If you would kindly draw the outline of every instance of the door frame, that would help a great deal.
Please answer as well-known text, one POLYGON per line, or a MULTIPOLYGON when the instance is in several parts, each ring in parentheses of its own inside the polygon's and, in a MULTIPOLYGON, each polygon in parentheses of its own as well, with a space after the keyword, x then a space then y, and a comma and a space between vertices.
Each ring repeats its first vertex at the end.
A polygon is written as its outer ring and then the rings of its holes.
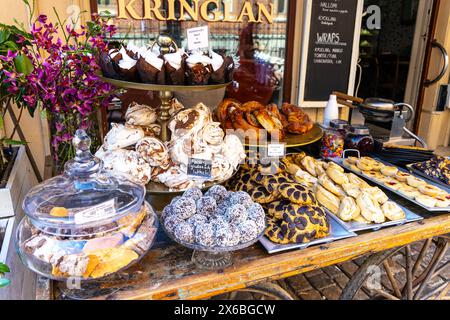
POLYGON ((428 72, 428 66, 430 57, 429 46, 431 40, 434 33, 434 29, 436 24, 435 8, 439 6, 439 0, 420 0, 418 10, 412 50, 407 82, 405 90, 404 102, 413 106, 415 110, 415 115, 414 120, 409 123, 408 127, 412 128, 415 133, 417 133, 418 127, 418 123, 420 120, 420 115, 422 108, 424 84, 425 76, 428 72))

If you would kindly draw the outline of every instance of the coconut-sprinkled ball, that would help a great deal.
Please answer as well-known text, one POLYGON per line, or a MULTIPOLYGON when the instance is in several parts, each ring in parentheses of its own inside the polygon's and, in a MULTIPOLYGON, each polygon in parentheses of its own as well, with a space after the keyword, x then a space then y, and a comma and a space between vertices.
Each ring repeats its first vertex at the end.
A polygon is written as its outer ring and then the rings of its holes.
POLYGON ((195 227, 195 242, 200 245, 206 247, 213 247, 215 244, 215 232, 214 228, 211 224, 207 223, 203 223, 205 224, 200 224, 195 227))
POLYGON ((206 193, 206 194, 204 195, 213 197, 216 201, 218 203, 220 203, 227 197, 228 193, 228 192, 225 187, 224 187, 220 185, 218 185, 211 187, 206 193))
POLYGON ((222 247, 229 247, 233 246, 235 240, 233 238, 233 234, 231 231, 229 225, 228 227, 224 227, 216 228, 215 237, 216 242, 217 246, 222 247))
POLYGON ((164 220, 164 226, 167 231, 172 234, 174 234, 174 233, 176 226, 184 222, 184 221, 180 219, 175 215, 173 215, 166 217, 164 220))
POLYGON ((203 197, 203 195, 202 191, 198 188, 193 188, 186 190, 183 195, 183 197, 187 198, 191 198, 195 200, 196 201, 203 197))
POLYGON ((205 216, 200 214, 196 214, 187 220, 187 222, 195 227, 198 225, 203 224, 208 222, 208 218, 205 216))
POLYGON ((265 216, 266 216, 265 212, 263 208, 260 204, 256 203, 253 203, 248 209, 248 218, 256 222, 258 220, 264 220, 265 216))
POLYGON ((253 203, 252 199, 249 194, 245 192, 240 191, 235 193, 231 196, 230 201, 231 205, 235 205, 237 204, 242 205, 246 208, 249 208, 253 203))
POLYGON ((181 219, 186 220, 193 216, 196 212, 196 203, 193 199, 189 198, 181 198, 179 199, 173 203, 172 207, 173 209, 173 213, 179 217, 181 219))
POLYGON ((196 204, 197 208, 197 213, 209 217, 213 216, 217 209, 217 205, 216 201, 213 197, 209 196, 206 196, 199 199, 196 204))
POLYGON ((190 224, 186 222, 181 223, 175 227, 174 235, 176 239, 182 242, 191 244, 195 242, 195 240, 194 227, 190 224))
POLYGON ((242 223, 248 219, 248 214, 247 209, 243 205, 237 204, 228 208, 225 215, 228 221, 232 224, 238 225, 242 223))
POLYGON ((239 225, 238 227, 240 231, 241 235, 241 243, 246 243, 252 241, 256 239, 258 235, 258 228, 255 222, 251 220, 247 220, 239 225))

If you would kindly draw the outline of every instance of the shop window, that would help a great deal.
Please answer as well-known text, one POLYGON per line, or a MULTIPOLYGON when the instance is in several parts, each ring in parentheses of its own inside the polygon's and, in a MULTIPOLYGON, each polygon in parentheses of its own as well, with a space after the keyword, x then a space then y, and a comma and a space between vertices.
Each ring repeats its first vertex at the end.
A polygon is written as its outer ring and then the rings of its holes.
MULTIPOLYGON (((228 90, 227 95, 243 101, 250 100, 258 100, 264 103, 274 102, 279 104, 283 103, 283 85, 285 81, 285 75, 289 75, 291 71, 286 69, 288 22, 287 14, 289 7, 295 1, 283 0, 256 0, 250 1, 254 6, 256 15, 258 11, 257 3, 263 4, 268 7, 269 3, 274 6, 274 20, 272 24, 266 22, 260 23, 250 23, 246 21, 241 23, 196 21, 167 21, 120 19, 114 19, 114 23, 119 27, 119 31, 114 40, 127 42, 132 41, 137 45, 148 45, 154 42, 158 35, 162 33, 169 33, 180 46, 185 44, 186 29, 200 25, 208 24, 210 28, 210 45, 212 50, 221 54, 233 56, 240 65, 235 77, 236 82, 233 87, 228 90)), ((228 11, 228 15, 235 18, 239 16, 244 2, 235 0, 222 0, 219 9, 213 4, 208 5, 208 12, 219 10, 224 16, 226 7, 228 11)), ((114 16, 118 15, 117 1, 96 0, 98 13, 108 11, 114 16)), ((144 0, 135 0, 133 7, 138 14, 144 14, 144 0)), ((161 11, 164 15, 168 2, 163 0, 163 7, 161 11)), ((174 12, 179 12, 179 2, 175 1, 176 7, 174 12)), ((204 1, 200 0, 200 6, 204 1)))

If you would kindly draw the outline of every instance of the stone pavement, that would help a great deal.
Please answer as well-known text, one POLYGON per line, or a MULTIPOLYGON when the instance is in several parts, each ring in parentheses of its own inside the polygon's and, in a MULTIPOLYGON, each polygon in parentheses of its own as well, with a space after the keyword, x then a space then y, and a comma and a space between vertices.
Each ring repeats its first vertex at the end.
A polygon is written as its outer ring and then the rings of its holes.
MULTIPOLYGON (((324 268, 289 278, 279 282, 279 284, 293 294, 300 300, 337 300, 353 274, 365 260, 365 257, 355 260, 324 268)), ((403 251, 396 254, 390 261, 390 267, 398 283, 404 283, 406 278, 405 271, 405 259, 403 251)), ((430 282, 425 292, 431 292, 433 289, 450 282, 450 263, 441 274, 430 282)), ((367 289, 358 291, 355 299, 360 300, 372 299, 376 298, 376 294, 367 289)), ((431 259, 434 252, 434 244, 425 258, 421 268, 419 269, 418 274, 422 271, 431 259)), ((423 243, 412 244, 413 259, 415 261, 422 247, 423 243)), ((381 282, 385 284, 390 284, 383 268, 381 268, 382 271, 381 282)), ((446 252, 446 256, 440 265, 450 262, 450 249, 446 252)), ((450 292, 447 292, 447 298, 450 298, 450 292)))
MULTIPOLYGON (((366 257, 362 257, 355 260, 320 269, 279 281, 277 283, 291 294, 295 299, 302 300, 337 300, 351 277, 365 261, 366 257)), ((400 250, 389 262, 390 268, 401 289, 406 279, 404 250, 400 250)), ((434 288, 450 283, 450 249, 448 249, 445 257, 439 266, 445 265, 443 272, 432 280, 424 291, 424 295, 428 292, 432 292, 434 288)), ((230 296, 228 294, 214 298, 217 299, 240 299, 247 300, 256 299, 260 297, 247 293, 235 293, 230 296)), ((378 299, 379 297, 376 293, 366 288, 357 292, 355 299, 359 300, 378 299)), ((422 264, 417 273, 417 275, 421 273, 428 264, 434 253, 434 243, 427 252, 422 264)), ((415 262, 423 246, 423 242, 412 244, 411 248, 414 262, 415 262)), ((384 271, 384 267, 381 267, 381 283, 386 285, 391 288, 390 283, 384 271)), ((450 289, 447 294, 446 299, 450 299, 450 289)))

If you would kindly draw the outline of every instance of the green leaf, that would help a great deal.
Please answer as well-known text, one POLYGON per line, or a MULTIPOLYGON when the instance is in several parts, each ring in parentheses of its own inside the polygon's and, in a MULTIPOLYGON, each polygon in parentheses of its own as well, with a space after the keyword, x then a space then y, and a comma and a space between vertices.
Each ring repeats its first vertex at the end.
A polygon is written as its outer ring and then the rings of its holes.
POLYGON ((10 285, 10 280, 9 280, 5 278, 0 278, 0 288, 6 287, 6 286, 10 285))
POLYGON ((11 272, 9 267, 6 264, 0 263, 0 273, 9 273, 11 272))
POLYGON ((12 41, 8 40, 9 41, 6 41, 2 44, 8 48, 13 50, 16 51, 19 49, 17 45, 12 41))
POLYGON ((8 30, 0 30, 0 44, 8 40, 11 34, 8 30))
POLYGON ((9 145, 26 145, 27 143, 28 142, 18 141, 20 140, 6 139, 2 139, 3 143, 9 145))
POLYGON ((14 61, 15 63, 16 68, 19 73, 23 73, 25 75, 30 75, 33 70, 33 65, 30 60, 26 55, 21 54, 16 57, 14 61))

